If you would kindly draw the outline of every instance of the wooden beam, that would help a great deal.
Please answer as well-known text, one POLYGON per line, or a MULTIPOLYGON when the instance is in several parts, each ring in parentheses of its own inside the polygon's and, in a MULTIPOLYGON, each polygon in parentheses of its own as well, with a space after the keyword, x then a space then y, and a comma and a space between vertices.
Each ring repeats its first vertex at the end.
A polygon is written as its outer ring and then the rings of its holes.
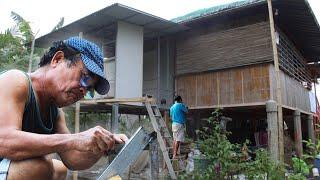
POLYGON ((299 110, 295 110, 293 116, 294 114, 294 132, 295 148, 296 152, 298 156, 299 157, 301 158, 303 153, 302 140, 301 122, 301 112, 299 110))
POLYGON ((119 104, 115 103, 112 106, 112 118, 111 125, 112 133, 118 133, 119 127, 119 104))
POLYGON ((219 103, 217 103, 219 107, 220 103, 220 81, 219 76, 220 78, 219 73, 218 71, 216 76, 217 90, 217 101, 219 103))
MULTIPOLYGON (((80 127, 80 103, 78 102, 76 103, 75 112, 75 128, 74 133, 79 133, 80 127)), ((73 171, 73 180, 77 180, 78 178, 78 173, 77 171, 73 171)))
POLYGON ((279 157, 279 153, 278 138, 278 132, 277 125, 278 127, 277 120, 277 105, 275 101, 274 100, 270 100, 266 102, 267 121, 268 125, 268 149, 271 157, 273 161, 278 161, 279 157))
POLYGON ((312 139, 310 140, 314 143, 316 143, 315 133, 314 129, 313 116, 314 115, 308 115, 307 123, 308 129, 308 139, 312 139))
POLYGON ((265 104, 265 102, 257 102, 255 103, 251 103, 235 104, 223 104, 221 105, 217 104, 219 105, 205 106, 191 106, 191 107, 189 106, 190 111, 192 109, 204 109, 219 108, 234 107, 239 107, 254 106, 264 106, 265 104))
POLYGON ((86 104, 90 104, 107 103, 111 103, 126 104, 132 102, 152 102, 156 100, 153 98, 142 97, 138 97, 136 98, 121 98, 105 99, 98 99, 82 100, 78 102, 81 103, 86 104))
POLYGON ((241 89, 242 103, 245 103, 244 96, 244 78, 243 71, 241 71, 241 89))
POLYGON ((313 113, 305 111, 301 109, 288 106, 284 105, 282 105, 282 107, 287 109, 294 110, 292 111, 298 110, 302 113, 308 115, 313 115, 313 113))
POLYGON ((157 99, 157 100, 159 103, 160 105, 160 88, 161 84, 160 80, 161 80, 160 74, 161 68, 161 42, 160 43, 161 39, 159 35, 157 38, 157 97, 156 95, 157 99))
POLYGON ((284 160, 284 149, 283 130, 283 122, 282 103, 281 86, 280 79, 280 75, 279 62, 278 55, 277 46, 275 38, 275 28, 273 16, 272 4, 271 0, 267 0, 268 6, 269 17, 270 27, 271 36, 272 44, 273 56, 276 74, 276 94, 277 98, 276 98, 278 106, 277 105, 278 113, 278 120, 277 118, 278 125, 277 129, 278 127, 279 151, 279 158, 280 162, 283 162, 284 160))

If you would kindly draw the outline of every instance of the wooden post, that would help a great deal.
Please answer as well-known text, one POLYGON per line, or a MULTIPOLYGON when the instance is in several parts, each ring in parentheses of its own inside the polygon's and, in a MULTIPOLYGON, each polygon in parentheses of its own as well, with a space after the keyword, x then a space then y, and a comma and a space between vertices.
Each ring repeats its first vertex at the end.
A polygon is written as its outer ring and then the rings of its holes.
POLYGON ((161 77, 160 79, 161 63, 161 39, 159 35, 157 38, 157 99, 156 103, 159 104, 160 104, 160 89, 161 83, 160 84, 161 77))
POLYGON ((273 55, 274 63, 276 75, 276 87, 277 105, 278 117, 277 121, 278 123, 276 128, 278 129, 278 141, 279 149, 278 147, 279 153, 279 158, 280 162, 283 162, 284 160, 284 151, 283 132, 283 122, 282 103, 281 86, 280 77, 280 73, 278 56, 276 40, 275 39, 275 30, 274 21, 273 17, 272 4, 271 0, 267 0, 268 6, 269 17, 271 36, 272 43, 273 55))
POLYGON ((157 141, 154 141, 149 144, 150 160, 150 176, 152 180, 158 180, 159 178, 159 166, 158 149, 158 145, 157 141))
POLYGON ((277 105, 275 101, 271 100, 268 100, 266 104, 267 117, 268 129, 268 149, 270 153, 272 159, 277 162, 279 159, 279 153, 278 138, 278 134, 277 111, 277 105))
POLYGON ((293 116, 294 114, 294 131, 295 145, 295 149, 298 156, 298 157, 302 157, 303 150, 302 147, 302 139, 301 122, 301 112, 299 110, 295 110, 293 116))
MULTIPOLYGON (((74 133, 79 133, 80 127, 80 103, 78 102, 76 103, 75 112, 75 129, 74 133)), ((77 180, 78 178, 78 171, 73 171, 73 180, 77 180)))
POLYGON ((316 143, 316 140, 314 130, 313 115, 308 115, 307 123, 308 125, 308 138, 311 139, 312 142, 315 143, 316 143))
POLYGON ((170 118, 169 113, 168 111, 164 111, 164 117, 165 123, 166 125, 169 130, 169 132, 172 132, 171 127, 171 122, 170 118))
POLYGON ((119 128, 119 124, 118 119, 119 121, 118 117, 119 119, 119 104, 117 103, 113 104, 112 105, 112 118, 111 125, 112 133, 118 133, 119 128))

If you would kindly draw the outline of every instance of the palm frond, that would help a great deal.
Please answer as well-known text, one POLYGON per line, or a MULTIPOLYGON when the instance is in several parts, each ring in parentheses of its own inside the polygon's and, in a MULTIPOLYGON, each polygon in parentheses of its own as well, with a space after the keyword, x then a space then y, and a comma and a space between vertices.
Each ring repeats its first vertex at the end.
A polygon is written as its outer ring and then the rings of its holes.
POLYGON ((61 28, 62 26, 63 28, 64 22, 64 17, 61 17, 57 25, 53 28, 51 32, 55 31, 61 28))
POLYGON ((26 44, 31 42, 33 37, 33 33, 30 25, 28 21, 27 21, 21 16, 17 13, 12 11, 11 14, 11 16, 16 23, 16 27, 19 27, 17 28, 14 28, 15 31, 13 32, 17 32, 17 30, 18 29, 19 29, 19 35, 22 36, 26 44))

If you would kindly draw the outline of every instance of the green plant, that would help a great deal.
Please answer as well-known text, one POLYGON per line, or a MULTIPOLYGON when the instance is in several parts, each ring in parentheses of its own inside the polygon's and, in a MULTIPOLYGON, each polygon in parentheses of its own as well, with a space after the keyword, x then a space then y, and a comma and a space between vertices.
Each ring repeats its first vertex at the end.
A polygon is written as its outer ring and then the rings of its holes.
POLYGON ((285 168, 284 164, 272 161, 267 151, 263 149, 259 149, 255 151, 256 156, 254 160, 250 160, 246 155, 247 146, 249 143, 248 139, 244 144, 233 144, 228 140, 227 136, 231 132, 227 132, 221 128, 219 120, 221 113, 220 109, 216 109, 208 119, 207 121, 207 125, 197 132, 200 138, 198 142, 201 151, 205 157, 205 158, 210 160, 206 169, 201 171, 197 170, 189 174, 184 174, 178 177, 181 179, 238 179, 240 175, 244 175, 248 180, 265 179, 276 180, 284 176, 285 168))

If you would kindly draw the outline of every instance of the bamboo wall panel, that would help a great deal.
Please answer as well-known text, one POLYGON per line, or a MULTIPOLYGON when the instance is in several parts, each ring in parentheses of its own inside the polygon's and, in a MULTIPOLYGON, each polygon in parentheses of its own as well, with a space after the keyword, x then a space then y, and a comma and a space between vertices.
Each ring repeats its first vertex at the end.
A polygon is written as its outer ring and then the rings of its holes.
POLYGON ((196 76, 186 76, 182 77, 178 77, 176 83, 177 87, 177 91, 180 96, 182 96, 183 101, 189 106, 192 107, 192 106, 196 106, 196 92, 197 88, 196 84, 196 76))
POLYGON ((197 80, 197 87, 196 85, 197 91, 197 106, 205 106, 209 104, 216 104, 218 103, 217 92, 217 74, 215 73, 204 73, 206 74, 198 75, 196 76, 197 80))
POLYGON ((242 70, 244 69, 239 69, 237 68, 233 70, 228 70, 217 72, 219 73, 220 87, 219 85, 220 91, 219 89, 220 95, 220 104, 236 104, 243 103, 242 92, 242 79, 241 81, 242 75, 242 70))
POLYGON ((270 33, 269 24, 266 22, 259 22, 259 23, 247 25, 230 29, 218 31, 219 32, 209 32, 205 34, 196 34, 192 36, 186 36, 186 38, 177 40, 176 69, 176 74, 178 75, 195 72, 202 72, 210 70, 215 70, 246 65, 272 61, 272 53, 270 33))
POLYGON ((260 65, 249 66, 238 68, 234 68, 222 71, 193 74, 179 76, 176 78, 177 94, 181 95, 185 102, 191 107, 203 107, 207 106, 241 104, 260 102, 264 102, 270 99, 269 64, 262 64, 260 65))
MULTIPOLYGON (((298 108, 308 112, 310 112, 311 109, 309 96, 309 92, 305 87, 304 89, 303 85, 296 80, 291 77, 283 72, 284 71, 280 71, 281 86, 282 100, 283 105, 290 106, 288 107, 298 108)), ((269 69, 270 73, 271 87, 272 94, 271 98, 276 101, 276 85, 275 70, 273 65, 270 65, 269 69)))
POLYGON ((248 66, 250 67, 244 69, 243 71, 244 101, 245 103, 258 102, 263 102, 269 99, 270 95, 270 85, 268 68, 267 64, 262 66, 248 66))

